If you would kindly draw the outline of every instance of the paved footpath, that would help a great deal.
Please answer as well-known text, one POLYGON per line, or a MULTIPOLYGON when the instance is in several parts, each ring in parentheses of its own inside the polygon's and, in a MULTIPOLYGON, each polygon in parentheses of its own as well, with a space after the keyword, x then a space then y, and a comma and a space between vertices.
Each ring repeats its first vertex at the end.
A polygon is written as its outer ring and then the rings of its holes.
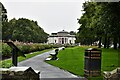
POLYGON ((52 51, 46 52, 44 53, 31 58, 18 63, 19 68, 20 66, 24 67, 28 66, 26 67, 31 67, 36 70, 40 71, 40 78, 78 78, 78 77, 68 72, 53 66, 43 61, 46 59, 46 58, 50 56, 49 54, 55 51, 53 49, 52 51))

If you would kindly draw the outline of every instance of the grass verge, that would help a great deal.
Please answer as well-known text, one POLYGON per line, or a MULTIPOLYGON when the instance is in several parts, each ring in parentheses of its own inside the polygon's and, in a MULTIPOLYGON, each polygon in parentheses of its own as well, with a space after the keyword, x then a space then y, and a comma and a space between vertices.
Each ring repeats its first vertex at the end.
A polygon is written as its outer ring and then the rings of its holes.
MULTIPOLYGON (((84 76, 84 53, 85 49, 89 48, 87 47, 83 46, 85 47, 78 47, 70 48, 66 48, 66 49, 59 52, 58 56, 59 60, 53 61, 55 60, 47 61, 46 62, 50 64, 51 64, 60 68, 68 71, 79 76, 84 76)), ((102 71, 110 71, 116 68, 117 66, 118 68, 118 58, 119 60, 118 54, 118 50, 110 49, 102 49, 102 58, 101 62, 102 60, 102 65, 101 67, 102 71)), ((92 78, 92 80, 102 80, 102 76, 98 77, 92 78)))
MULTIPOLYGON (((48 49, 46 50, 45 50, 34 52, 28 54, 24 54, 26 55, 26 59, 25 57, 20 57, 22 56, 18 57, 18 62, 21 62, 22 61, 30 58, 43 53, 51 50, 52 49, 48 49)), ((0 61, 0 67, 7 68, 11 67, 12 65, 12 59, 10 59, 12 58, 0 61)))

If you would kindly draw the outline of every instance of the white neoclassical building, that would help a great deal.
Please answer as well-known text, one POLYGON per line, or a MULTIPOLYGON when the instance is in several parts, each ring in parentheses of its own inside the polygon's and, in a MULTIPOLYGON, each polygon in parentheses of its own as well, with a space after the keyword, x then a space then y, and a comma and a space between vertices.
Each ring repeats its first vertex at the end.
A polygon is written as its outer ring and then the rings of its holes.
POLYGON ((66 31, 62 30, 64 31, 60 31, 56 33, 51 33, 53 34, 49 35, 48 39, 48 43, 49 43, 52 44, 50 43, 55 44, 75 44, 75 39, 76 41, 75 35, 71 35, 66 31))

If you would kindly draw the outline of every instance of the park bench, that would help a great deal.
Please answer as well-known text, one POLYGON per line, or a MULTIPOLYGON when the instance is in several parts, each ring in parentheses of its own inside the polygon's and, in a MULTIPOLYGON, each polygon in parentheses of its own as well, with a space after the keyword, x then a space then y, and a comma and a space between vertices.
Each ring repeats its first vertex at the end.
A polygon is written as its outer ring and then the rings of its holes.
POLYGON ((55 53, 50 53, 51 57, 52 56, 51 60, 57 60, 58 58, 57 57, 59 49, 55 49, 55 53))
POLYGON ((55 52, 51 53, 50 52, 51 58, 49 58, 49 57, 44 60, 50 61, 48 60, 58 60, 57 56, 58 54, 59 49, 55 49, 55 52))
POLYGON ((62 47, 55 49, 55 52, 49 54, 53 57, 51 58, 46 58, 47 62, 49 60, 58 60, 57 56, 59 51, 61 50, 65 50, 65 47, 62 47))

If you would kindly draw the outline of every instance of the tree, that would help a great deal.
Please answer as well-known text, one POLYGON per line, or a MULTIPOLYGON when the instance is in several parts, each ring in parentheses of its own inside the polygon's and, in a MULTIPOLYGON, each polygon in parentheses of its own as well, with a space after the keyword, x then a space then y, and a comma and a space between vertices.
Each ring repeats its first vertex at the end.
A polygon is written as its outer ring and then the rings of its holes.
MULTIPOLYGON (((3 29, 3 25, 4 27, 8 25, 7 12, 7 11, 2 3, 0 1, 0 9, 1 7, 0 11, 1 9, 0 14, 0 40, 2 40, 3 36, 2 38, 2 34, 5 35, 7 34, 2 32, 5 31, 3 29)), ((7 28, 6 27, 6 29, 7 29, 7 28)))
MULTIPOLYGON (((101 47, 101 42, 104 43, 104 48, 109 47, 110 42, 113 41, 115 50, 117 47, 117 43, 119 43, 120 45, 120 41, 119 37, 120 31, 119 32, 120 28, 119 26, 120 24, 120 16, 119 18, 120 10, 120 2, 116 3, 111 2, 107 3, 109 2, 104 3, 100 2, 85 2, 83 5, 83 9, 84 13, 83 15, 78 22, 79 23, 80 23, 79 33, 78 31, 79 36, 80 36, 84 35, 84 39, 85 38, 87 39, 85 35, 88 34, 86 35, 90 35, 87 33, 89 33, 95 38, 91 39, 94 40, 92 41, 97 40, 95 41, 99 40, 99 47, 101 47), (88 28, 91 29, 92 29, 92 33, 93 32, 92 34, 90 30, 88 32, 88 28)), ((92 38, 88 38, 90 39, 92 38)))
POLYGON ((4 36, 3 37, 6 37, 4 38, 2 39, 7 39, 5 38, 7 37, 7 38, 12 40, 15 41, 16 40, 24 42, 35 42, 36 43, 37 42, 42 43, 47 41, 47 38, 48 34, 44 32, 44 31, 37 23, 37 21, 35 21, 23 18, 19 18, 17 21, 15 18, 9 21, 9 22, 4 24, 3 29, 4 36), (12 37, 8 37, 10 35, 12 37))
POLYGON ((92 25, 93 18, 95 14, 95 5, 97 5, 93 2, 91 3, 89 2, 85 2, 83 5, 83 9, 84 13, 83 16, 82 15, 78 22, 80 24, 80 28, 78 30, 80 31, 78 33, 81 39, 79 40, 83 43, 80 44, 86 44, 91 45, 89 44, 93 45, 92 44, 95 40, 96 36, 94 32, 95 32, 94 29, 93 25, 92 27, 93 23, 92 25))

